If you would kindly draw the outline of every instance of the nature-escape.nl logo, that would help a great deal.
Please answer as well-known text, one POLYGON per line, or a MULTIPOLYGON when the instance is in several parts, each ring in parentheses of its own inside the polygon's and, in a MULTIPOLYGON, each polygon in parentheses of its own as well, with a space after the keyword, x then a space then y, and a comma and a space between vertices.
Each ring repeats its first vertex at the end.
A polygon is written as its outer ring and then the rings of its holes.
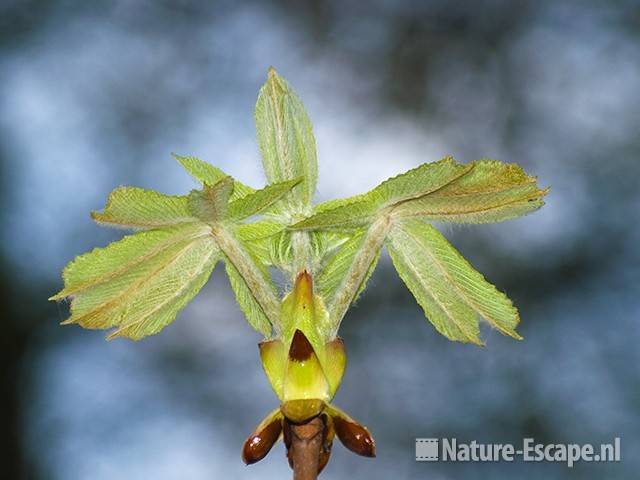
POLYGON ((519 458, 526 462, 564 462, 571 468, 577 461, 590 462, 619 462, 621 457, 620 448, 620 438, 616 437, 612 443, 608 443, 596 445, 587 443, 583 444, 570 443, 566 444, 548 444, 536 443, 533 438, 524 438, 521 445, 517 446, 513 444, 506 443, 484 444, 474 440, 468 443, 458 442, 456 438, 416 438, 415 457, 417 461, 474 462, 496 462, 500 461, 511 462, 519 458))

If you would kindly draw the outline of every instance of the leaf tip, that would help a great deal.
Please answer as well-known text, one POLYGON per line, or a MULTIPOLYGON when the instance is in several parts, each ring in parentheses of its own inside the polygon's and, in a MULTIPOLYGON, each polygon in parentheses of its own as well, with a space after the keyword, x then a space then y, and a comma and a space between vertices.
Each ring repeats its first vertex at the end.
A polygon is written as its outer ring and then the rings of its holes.
POLYGON ((119 328, 109 333, 105 338, 106 340, 110 342, 118 338, 124 337, 136 341, 139 339, 131 337, 123 333, 124 329, 123 328, 119 328))
POLYGON ((67 295, 62 295, 63 291, 61 291, 51 296, 46 300, 50 301, 60 301, 67 297, 65 296, 67 295))
POLYGON ((505 332, 508 336, 516 340, 521 341, 524 339, 519 333, 514 330, 510 330, 512 331, 505 332))

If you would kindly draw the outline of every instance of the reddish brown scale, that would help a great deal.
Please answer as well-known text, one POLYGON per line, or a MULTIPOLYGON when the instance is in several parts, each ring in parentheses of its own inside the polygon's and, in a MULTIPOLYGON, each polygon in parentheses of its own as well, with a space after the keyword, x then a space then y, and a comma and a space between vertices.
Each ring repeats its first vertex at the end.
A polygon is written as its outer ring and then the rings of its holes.
POLYGON ((294 361, 301 362, 308 360, 314 352, 313 348, 309 341, 301 330, 297 330, 294 334, 289 352, 289 358, 294 361))
POLYGON ((336 415, 332 418, 336 434, 345 447, 359 455, 369 457, 375 457, 375 441, 367 429, 358 423, 350 422, 336 415))
POLYGON ((277 418, 262 429, 262 430, 255 432, 248 438, 243 447, 242 458, 245 464, 249 465, 257 462, 264 458, 269 452, 279 437, 282 430, 282 418, 277 418))

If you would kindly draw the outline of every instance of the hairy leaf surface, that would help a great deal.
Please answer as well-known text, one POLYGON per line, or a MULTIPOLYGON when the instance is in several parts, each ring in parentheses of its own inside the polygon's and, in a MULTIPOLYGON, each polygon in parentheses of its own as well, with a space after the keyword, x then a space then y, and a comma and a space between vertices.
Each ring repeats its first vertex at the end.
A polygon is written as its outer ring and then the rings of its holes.
POLYGON ((470 170, 471 166, 457 164, 452 158, 448 157, 437 162, 427 163, 385 181, 368 193, 342 200, 327 202, 318 206, 314 215, 292 226, 291 229, 330 229, 345 230, 362 227, 371 223, 377 215, 388 209, 405 201, 425 196, 439 189, 463 175, 470 170))
MULTIPOLYGON (((224 177, 228 176, 226 173, 214 166, 195 157, 189 156, 186 157, 173 154, 174 158, 178 161, 193 178, 202 184, 211 186, 217 183, 224 177)), ((230 199, 235 200, 255 191, 254 189, 234 179, 234 188, 230 199)))
POLYGON ((261 213, 288 194, 294 187, 303 180, 299 178, 269 185, 229 204, 227 214, 227 219, 240 220, 261 213))
MULTIPOLYGON (((317 282, 319 293, 324 299, 327 304, 331 304, 336 291, 341 285, 356 256, 362 247, 365 239, 366 231, 359 231, 350 236, 348 239, 331 258, 321 272, 317 282)), ((367 273, 357 292, 353 301, 357 300, 364 289, 379 260, 380 250, 368 268, 367 273)))
POLYGON ((434 221, 442 221, 464 223, 489 223, 502 221, 518 217, 533 212, 545 204, 542 199, 549 189, 539 189, 535 177, 528 176, 519 166, 491 160, 480 160, 471 163, 471 171, 431 194, 405 203, 394 209, 393 216, 398 217, 414 217, 434 221))
POLYGON ((110 336, 125 336, 136 340, 155 333, 174 320, 178 312, 199 290, 206 281, 219 256, 219 251, 210 235, 210 229, 203 225, 184 225, 161 230, 147 231, 128 236, 103 248, 95 250, 79 257, 66 268, 64 273, 65 289, 51 299, 71 298, 71 317, 63 323, 77 323, 86 328, 104 329, 118 327, 110 336))
POLYGON ((255 111, 257 138, 266 175, 270 183, 277 183, 302 177, 302 183, 295 188, 288 204, 289 211, 299 211, 309 204, 316 188, 317 174, 316 146, 311 123, 301 102, 285 80, 271 67, 267 79, 259 94, 255 111))
POLYGON ((103 212, 92 212, 91 216, 98 223, 124 228, 141 229, 150 229, 197 221, 190 211, 187 196, 176 196, 166 195, 150 190, 134 187, 119 187, 112 191, 109 196, 103 212))
MULTIPOLYGON (((225 268, 233 291, 237 301, 249 324, 257 331, 261 333, 267 338, 271 335, 272 328, 271 323, 265 312, 252 293, 244 278, 229 259, 225 260, 225 268)), ((260 271, 263 276, 265 283, 271 286, 271 281, 265 268, 260 265, 260 271)))
POLYGON ((437 229, 428 224, 414 220, 396 224, 389 234, 388 247, 394 266, 425 311, 427 317, 440 333, 453 340, 480 344, 477 314, 481 315, 494 327, 504 334, 520 339, 515 329, 519 321, 518 312, 506 295, 498 290, 491 284, 464 259, 437 229))

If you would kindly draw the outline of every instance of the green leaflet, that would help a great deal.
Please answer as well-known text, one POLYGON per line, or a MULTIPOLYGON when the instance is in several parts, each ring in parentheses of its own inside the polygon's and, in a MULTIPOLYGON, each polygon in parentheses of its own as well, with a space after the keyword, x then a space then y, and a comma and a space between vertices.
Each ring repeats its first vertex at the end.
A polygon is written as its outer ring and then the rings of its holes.
MULTIPOLYGON (((214 166, 195 157, 190 156, 188 157, 180 156, 174 153, 172 155, 185 169, 193 178, 202 184, 211 186, 217 183, 224 177, 229 176, 221 170, 214 166)), ((231 196, 231 200, 235 200, 243 197, 256 190, 234 179, 234 185, 233 192, 231 196)))
POLYGON ((527 175, 519 166, 491 160, 472 161, 470 171, 432 194, 402 204, 395 209, 393 215, 398 218, 415 217, 427 220, 467 223, 486 223, 503 221, 521 216, 535 211, 545 203, 542 199, 549 190, 537 188, 536 178, 527 175))
POLYGON ((367 194, 381 208, 389 207, 404 201, 424 196, 434 192, 467 173, 472 167, 456 163, 452 157, 447 157, 436 162, 426 163, 397 176, 383 182, 367 194))
POLYGON ((64 289, 49 299, 51 300, 59 300, 123 274, 133 267, 145 261, 172 246, 182 241, 189 241, 209 234, 210 228, 200 224, 185 224, 158 230, 150 230, 127 236, 102 248, 98 248, 77 257, 65 267, 63 271, 64 289))
POLYGON ((288 270, 293 263, 293 245, 291 232, 284 230, 271 237, 273 238, 268 239, 267 245, 270 264, 281 268, 286 271, 288 270))
MULTIPOLYGON (((271 323, 265 312, 252 293, 244 278, 229 259, 225 260, 225 269, 237 301, 249 324, 257 331, 263 334, 267 339, 271 334, 272 328, 271 323)), ((260 268, 265 284, 272 285, 265 268, 260 268)))
POLYGON ((271 259, 270 253, 273 237, 284 229, 285 225, 272 220, 263 220, 253 223, 241 224, 234 226, 234 235, 255 258, 259 258, 267 265, 274 265, 271 259))
POLYGON ((137 340, 145 336, 156 333, 174 320, 177 314, 195 295, 206 281, 220 254, 210 234, 210 229, 203 225, 192 224, 159 230, 147 231, 128 236, 101 249, 95 249, 71 262, 64 272, 65 289, 51 299, 71 298, 71 317, 63 323, 77 323, 86 328, 104 328, 119 327, 109 337, 124 336, 137 340))
POLYGON ((377 219, 368 227, 362 236, 351 243, 348 240, 339 256, 330 263, 329 272, 325 274, 325 284, 330 288, 341 275, 340 284, 333 291, 331 298, 327 298, 330 319, 336 334, 338 328, 348 309, 363 290, 378 261, 381 249, 387 237, 391 225, 389 219, 383 216, 377 219))
POLYGON ((234 187, 233 178, 226 176, 213 185, 205 184, 202 190, 192 191, 188 198, 189 202, 189 208, 193 215, 203 222, 214 223, 223 220, 226 216, 228 208, 228 203, 234 187))
POLYGON ((285 80, 271 67, 267 79, 260 91, 255 110, 257 138, 266 175, 271 184, 302 177, 304 181, 293 190, 292 196, 287 203, 286 210, 290 212, 300 212, 309 204, 315 191, 317 176, 316 146, 311 123, 301 102, 285 80))
POLYGON ((515 329, 519 321, 518 312, 506 295, 496 289, 460 255, 438 230, 430 225, 413 220, 396 223, 391 231, 388 240, 388 247, 394 266, 403 280, 424 310, 427 317, 439 332, 451 340, 480 344, 477 314, 481 315, 494 327, 504 334, 521 340, 515 329))
POLYGON ((149 229, 197 221, 189 209, 188 196, 174 196, 166 195, 150 190, 134 187, 119 187, 112 191, 109 196, 103 212, 92 212, 91 216, 96 222, 124 228, 149 229))
POLYGON ((263 212, 286 195, 297 185, 303 180, 299 178, 269 185, 229 204, 226 219, 240 220, 254 215, 263 212))
POLYGON ((255 242, 272 236, 283 230, 286 226, 274 220, 260 220, 253 223, 239 224, 235 227, 236 236, 243 242, 255 242))
POLYGON ((231 228, 225 224, 217 224, 212 227, 212 234, 220 249, 225 255, 226 270, 238 302, 247 319, 251 326, 267 336, 270 334, 272 325, 277 327, 279 323, 279 300, 274 286, 262 259, 256 257, 251 249, 237 237, 237 229, 231 228))
MULTIPOLYGON (((339 249, 330 259, 326 265, 321 271, 317 281, 317 288, 319 293, 327 304, 331 304, 336 291, 341 285, 357 254, 362 249, 367 231, 361 230, 352 235, 339 249)), ((373 272, 380 256, 380 249, 369 266, 365 277, 358 289, 353 301, 356 301, 364 289, 368 280, 373 272)))
POLYGON ((291 229, 328 229, 347 230, 364 226, 371 223, 383 210, 388 209, 405 201, 428 195, 460 177, 470 170, 472 166, 457 164, 450 156, 439 161, 422 165, 385 181, 367 193, 346 199, 326 202, 317 206, 315 215, 293 225, 291 229))
MULTIPOLYGON (((236 236, 255 257, 260 259, 267 265, 277 267, 290 273, 298 273, 292 271, 290 267, 293 257, 292 232, 286 230, 286 225, 274 220, 263 220, 252 224, 241 224, 235 228, 236 236)), ((320 271, 326 260, 325 256, 332 255, 345 241, 345 236, 331 232, 318 231, 309 233, 311 262, 314 266, 313 271, 320 271)))
POLYGON ((356 229, 366 226, 372 222, 379 210, 378 205, 374 202, 364 198, 352 203, 347 203, 335 208, 317 213, 310 217, 291 226, 290 229, 295 230, 333 230, 342 231, 356 229))

